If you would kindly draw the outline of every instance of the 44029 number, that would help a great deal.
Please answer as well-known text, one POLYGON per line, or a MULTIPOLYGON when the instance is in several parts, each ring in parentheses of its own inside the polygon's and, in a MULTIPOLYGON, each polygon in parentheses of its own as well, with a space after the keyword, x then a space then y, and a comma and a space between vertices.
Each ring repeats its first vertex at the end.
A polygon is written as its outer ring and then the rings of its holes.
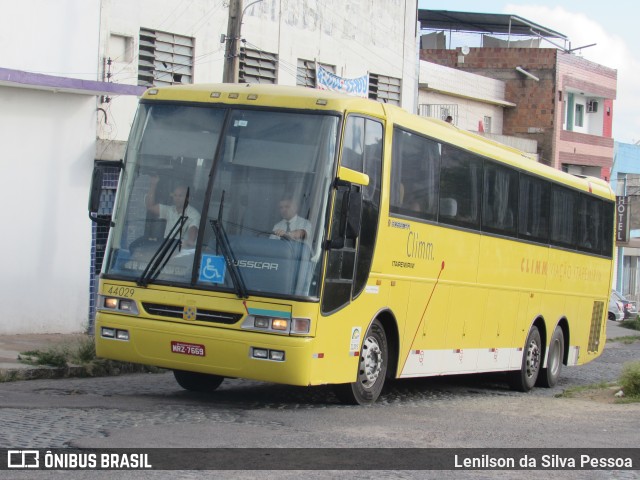
POLYGON ((130 298, 134 296, 135 290, 134 288, 114 285, 105 285, 105 294, 110 295, 121 297, 130 298))

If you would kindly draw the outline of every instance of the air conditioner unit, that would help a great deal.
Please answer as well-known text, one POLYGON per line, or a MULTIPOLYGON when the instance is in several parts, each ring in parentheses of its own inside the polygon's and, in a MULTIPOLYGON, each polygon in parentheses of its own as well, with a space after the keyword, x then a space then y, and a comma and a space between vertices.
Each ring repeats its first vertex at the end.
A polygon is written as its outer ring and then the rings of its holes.
POLYGON ((594 113, 598 111, 598 101, 594 100, 591 100, 587 101, 586 109, 587 113, 594 113))

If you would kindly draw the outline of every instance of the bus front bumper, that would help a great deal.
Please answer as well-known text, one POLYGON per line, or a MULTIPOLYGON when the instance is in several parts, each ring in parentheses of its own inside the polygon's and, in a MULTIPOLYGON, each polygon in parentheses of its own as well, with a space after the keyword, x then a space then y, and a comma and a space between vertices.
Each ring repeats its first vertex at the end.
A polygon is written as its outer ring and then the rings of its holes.
POLYGON ((196 372, 303 386, 311 385, 311 363, 313 359, 313 338, 269 334, 250 331, 191 325, 116 315, 100 312, 96 317, 96 352, 98 357, 171 369, 196 372))

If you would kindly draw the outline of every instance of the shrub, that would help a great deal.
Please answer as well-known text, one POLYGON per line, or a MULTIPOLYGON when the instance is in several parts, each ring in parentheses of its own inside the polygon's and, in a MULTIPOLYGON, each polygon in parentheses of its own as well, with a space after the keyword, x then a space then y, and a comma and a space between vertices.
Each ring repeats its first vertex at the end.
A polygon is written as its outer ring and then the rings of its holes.
POLYGON ((640 330, 640 316, 636 316, 634 319, 630 319, 622 321, 620 324, 622 327, 634 330, 640 330))
POLYGON ((640 362, 634 362, 625 364, 620 379, 620 384, 624 392, 625 396, 640 396, 640 362))

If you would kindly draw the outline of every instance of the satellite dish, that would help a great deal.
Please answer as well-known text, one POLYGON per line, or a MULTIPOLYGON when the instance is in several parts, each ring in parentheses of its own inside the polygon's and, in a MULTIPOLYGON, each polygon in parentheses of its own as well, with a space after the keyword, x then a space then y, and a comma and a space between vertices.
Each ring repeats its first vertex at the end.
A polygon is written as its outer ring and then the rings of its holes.
POLYGON ((462 48, 461 46, 461 52, 464 56, 465 55, 469 54, 470 50, 471 49, 467 46, 463 46, 462 48))

